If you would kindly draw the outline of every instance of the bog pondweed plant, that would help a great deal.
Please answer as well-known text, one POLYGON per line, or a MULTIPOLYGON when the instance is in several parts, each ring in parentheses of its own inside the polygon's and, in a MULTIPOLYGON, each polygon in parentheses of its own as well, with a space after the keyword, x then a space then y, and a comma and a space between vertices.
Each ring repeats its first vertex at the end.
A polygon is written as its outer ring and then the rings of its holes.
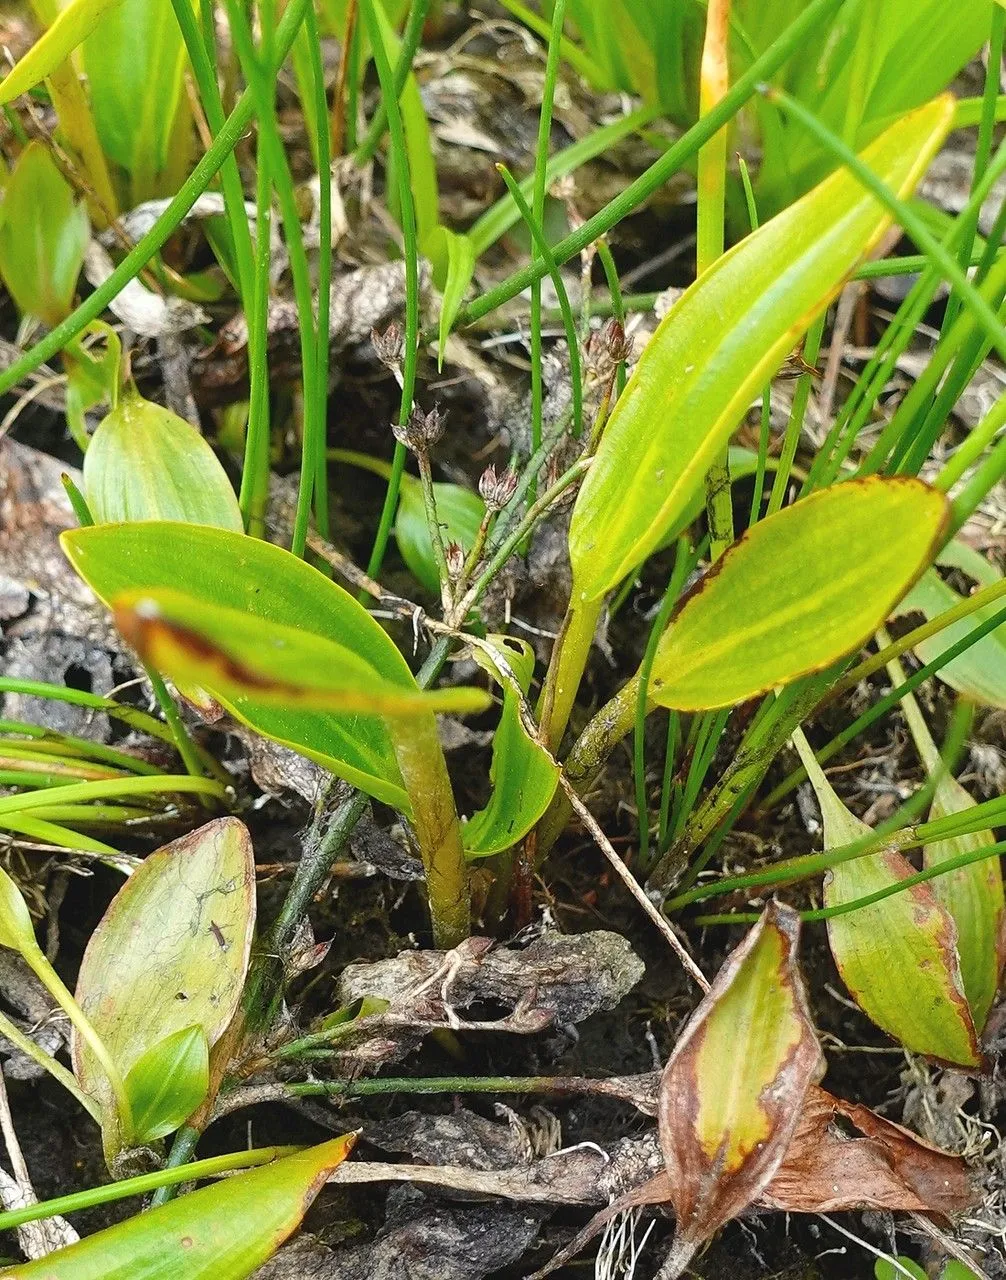
MULTIPOLYGON (((944 89, 985 38, 1002 51, 1002 7, 967 3, 950 42, 928 40, 937 6, 822 0, 766 7, 741 3, 593 6, 559 0, 538 17, 513 4, 546 40, 536 164, 521 181, 500 165, 506 194, 465 232, 441 224, 429 130, 412 69, 429 5, 348 4, 223 5, 232 38, 225 67, 213 5, 151 5, 138 36, 132 0, 70 0, 0 88, 8 105, 29 89, 48 94, 59 121, 56 139, 18 148, 0 207, 0 273, 18 309, 50 329, 0 376, 2 393, 58 353, 69 374, 68 423, 84 453, 83 484, 69 487, 81 527, 62 535, 68 560, 104 603, 150 675, 165 721, 111 700, 7 680, 0 688, 93 702, 178 750, 188 776, 16 720, 3 723, 1 828, 133 871, 91 939, 74 998, 44 969, 43 979, 75 1025, 74 1072, 46 1063, 98 1121, 112 1168, 176 1132, 173 1163, 188 1157, 245 1052, 296 1062, 299 1044, 261 1047, 280 1006, 291 939, 370 797, 406 819, 424 868, 433 940, 442 949, 528 916, 531 883, 619 743, 634 734, 640 857, 650 897, 672 915, 718 895, 826 875, 822 910, 838 968, 861 1008, 906 1048, 973 1071, 983 1068, 982 1034, 997 987, 1003 894, 993 833, 1006 802, 975 803, 953 780, 954 734, 940 755, 911 693, 933 675, 967 698, 1006 704, 1002 577, 954 537, 1006 470, 1005 396, 946 460, 936 448, 956 399, 990 350, 1006 356, 1004 217, 979 239, 977 215, 1006 167, 992 127, 1003 111, 992 66, 981 101, 962 108, 944 89), (159 256, 199 196, 217 181, 225 210, 207 240, 248 325, 249 372, 238 488, 198 430, 138 392, 103 313, 127 285, 170 293, 198 287, 159 256), (368 166, 387 140, 386 201, 402 229, 404 316, 373 341, 401 390, 390 462, 329 442, 330 141, 357 136, 359 91, 370 60, 382 98, 352 158, 368 166), (186 724, 166 678, 181 699, 304 755, 356 791, 316 826, 285 903, 252 954, 254 859, 238 819, 220 817, 136 864, 112 843, 132 822, 156 823, 187 794, 203 805, 231 804, 227 772, 186 724), (529 447, 467 489, 433 479, 446 421, 420 384, 420 355, 529 288, 529 447), (697 276, 634 360, 610 235, 675 172, 697 171, 697 276), (526 642, 489 631, 482 602, 503 569, 569 496, 570 601, 544 673, 526 642), (805 460, 805 420, 832 305, 850 281, 909 268, 918 279, 839 406, 822 445, 805 460), (901 703, 929 780, 883 828, 868 829, 834 795, 819 765, 901 703), (549 182, 664 114, 686 128, 646 172, 569 235, 552 240, 543 215, 549 182), (777 805, 806 773, 822 801, 826 850, 737 877, 699 880, 744 809, 777 805), (486 806, 462 821, 434 714, 485 712, 491 694, 440 680, 448 658, 470 654, 499 701, 486 806), (600 710, 589 706, 583 682, 598 627, 643 573, 668 575, 646 645, 619 666, 638 669, 600 710), (597 81, 640 89, 643 107, 550 155, 552 105, 564 56, 597 81), (329 542, 330 465, 366 467, 387 482, 366 573, 329 542), (299 324, 300 373, 292 410, 269 390, 272 219, 282 224, 299 324), (912 198, 950 129, 980 124, 973 187, 962 213, 935 225, 912 198), (76 308, 73 304, 92 233, 141 196, 174 193, 152 226, 76 308), (277 80, 289 57, 320 182, 318 254, 313 251, 277 111, 277 80), (819 709, 885 666, 897 686, 814 754, 802 730, 819 709), (879 399, 942 282, 951 293, 929 366, 892 414, 879 399), (542 280, 553 280, 567 347, 570 408, 549 422, 544 411, 542 280), (298 501, 285 547, 263 539, 273 450, 291 436, 300 441, 298 501), (528 231, 533 261, 493 288, 469 297, 480 255, 519 220, 528 231), (178 868, 229 891, 229 913, 179 921, 178 868), (392 531, 408 568, 441 608, 434 618, 379 583, 392 531), (605 276, 607 324, 588 292, 577 315, 562 267, 596 251, 605 276), (801 372, 777 458, 769 458, 772 380, 787 362, 801 372), (142 117, 116 121, 115 105, 147 61, 128 66, 139 42, 158 75, 142 117), (417 675, 376 616, 390 613, 434 638, 417 675), (731 129, 758 129, 764 160, 753 179, 728 164, 731 129), (666 746, 654 816, 645 723, 667 715, 666 746), (344 38, 340 91, 329 105, 320 40, 331 31, 344 38), (122 959, 153 918, 168 932, 156 964, 122 959), (423 331, 420 256, 430 256, 442 303, 423 331), (895 268, 874 258, 898 227, 919 251, 895 268), (753 404, 762 404, 758 453, 730 445, 753 404), (763 793, 762 780, 792 741, 802 768, 763 793), (254 124, 254 191, 245 191, 234 149, 254 124), (966 599, 937 570, 950 564, 982 582, 966 599), (194 144, 190 75, 206 150, 183 179, 194 144), (52 215, 36 237, 23 211, 42 194, 52 215), (921 610, 927 621, 892 641, 884 624, 921 610), (919 56, 912 71, 891 68, 909 40, 919 56), (754 477, 754 501, 735 502, 743 472, 754 477), (923 665, 907 677, 897 661, 911 651, 923 665), (918 872, 903 854, 923 848, 918 872), (584 44, 569 45, 565 16, 584 44)), ((754 1044, 763 1007, 782 1030, 757 1056, 728 1115, 683 1038, 667 1071, 675 1098, 691 1089, 735 1148, 744 1196, 770 1176, 794 1131, 781 1120, 770 1144, 755 1142, 751 1100, 773 1082, 804 1097, 819 1060, 796 968, 796 917, 773 906, 734 954, 693 1021, 728 1044, 739 1025, 754 1044), (785 1056, 788 1033, 799 1037, 799 1063, 785 1056)), ((304 1179, 341 1159, 342 1145, 234 1180, 188 1212, 239 1219, 259 1177, 273 1207, 225 1277, 245 1275, 298 1220, 304 1179)), ((131 1249, 155 1251, 161 1220, 152 1215, 46 1274, 78 1277, 131 1249)), ((738 1209, 728 1194, 701 1209, 677 1199, 682 1256, 738 1209)), ((14 885, 6 887, 1 941, 38 963, 33 927, 14 885)), ((342 1033, 326 1022, 308 1036, 312 1050, 342 1033)), ((197 1258, 184 1275, 211 1274, 197 1258)))

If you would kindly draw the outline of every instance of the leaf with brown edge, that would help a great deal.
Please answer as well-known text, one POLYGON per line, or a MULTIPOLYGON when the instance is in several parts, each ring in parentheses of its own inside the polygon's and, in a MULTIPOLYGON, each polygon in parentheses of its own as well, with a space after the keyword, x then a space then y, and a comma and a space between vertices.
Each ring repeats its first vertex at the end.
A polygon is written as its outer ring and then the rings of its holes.
POLYGON ((818 1087, 809 1089, 800 1119, 783 1161, 763 1195, 762 1204, 782 1211, 816 1213, 861 1209, 883 1209, 899 1211, 936 1212, 949 1216, 962 1212, 975 1202, 977 1195, 964 1160, 929 1145, 908 1130, 881 1117, 865 1107, 836 1098, 818 1087))
MULTIPOLYGON (((827 918, 828 941, 840 975, 858 1005, 874 1023, 910 1050, 956 1066, 971 1068, 983 1065, 975 1025, 965 994, 954 920, 927 883, 920 883, 827 918)), ((834 865, 824 878, 824 903, 827 908, 850 906, 893 887, 913 874, 914 868, 899 851, 888 849, 834 865)), ((822 809, 825 849, 837 848, 871 835, 871 829, 847 809, 831 786, 800 731, 792 737, 822 809)))
POLYGON ((728 960, 684 1030, 665 1069, 661 1085, 658 1116, 660 1140, 678 1225, 672 1258, 683 1264, 698 1245, 759 1197, 781 1163, 799 1119, 805 1092, 823 1072, 823 1057, 811 1022, 797 957, 800 922, 796 911, 773 902, 728 960))

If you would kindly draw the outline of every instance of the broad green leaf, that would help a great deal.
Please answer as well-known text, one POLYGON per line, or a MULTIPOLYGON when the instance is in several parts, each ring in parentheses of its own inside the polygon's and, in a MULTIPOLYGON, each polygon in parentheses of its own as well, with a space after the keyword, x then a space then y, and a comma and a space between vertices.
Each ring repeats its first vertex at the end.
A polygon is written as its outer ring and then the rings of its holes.
POLYGON ((97 27, 103 16, 115 8, 123 0, 70 0, 39 39, 0 83, 0 105, 6 104, 19 95, 31 89, 62 64, 70 55, 97 27))
POLYGON ((799 1119, 807 1090, 823 1074, 824 1062, 809 1013, 798 962, 799 916, 789 908, 774 902, 726 962, 677 1041, 662 1078, 658 1104, 659 1135, 677 1221, 676 1247, 699 1244, 759 1197, 781 1164, 799 1119))
MULTIPOLYGON (((905 889, 871 904, 827 919, 829 943, 838 971, 857 1004, 877 1025, 911 1051, 962 1067, 979 1067, 981 1060, 974 1023, 965 994, 957 948, 957 930, 953 919, 926 882, 905 889)), ((852 903, 902 881, 914 872, 902 854, 890 849, 839 864, 825 874, 823 903, 829 908, 852 903)), ((848 810, 834 791, 801 735, 794 738, 822 810, 825 849, 837 848, 872 834, 870 828, 848 810)))
MULTIPOLYGON (((397 545, 404 561, 417 580, 430 592, 438 594, 440 589, 439 576, 432 548, 421 483, 414 476, 404 475, 394 531, 397 545)), ((485 512, 485 506, 480 496, 471 489, 455 484, 435 482, 433 486, 437 504, 438 520, 442 526, 445 543, 456 542, 467 551, 471 549, 485 512)))
POLYGON ((433 228, 424 248, 433 265, 434 282, 441 293, 438 338, 438 369, 442 369, 447 340, 474 274, 476 254, 474 241, 469 235, 453 231, 442 225, 433 228))
POLYGON ((0 210, 0 275, 19 309, 54 327, 69 314, 90 233, 88 217, 46 147, 34 141, 23 151, 8 182, 0 210))
POLYGON ((242 699, 241 717, 255 728, 257 707, 337 711, 403 717, 441 711, 469 712, 485 710, 490 698, 478 689, 450 688, 426 692, 384 679, 369 662, 345 646, 310 632, 246 615, 235 609, 217 606, 167 587, 151 592, 129 592, 112 600, 117 626, 143 660, 185 686, 198 686, 228 706, 242 699))
MULTIPOLYGON (((213 605, 235 609, 253 617, 302 630, 346 646, 370 663, 384 680, 413 691, 416 683, 403 657, 383 629, 352 596, 308 564, 280 548, 255 538, 203 526, 145 521, 139 524, 98 526, 63 534, 62 545, 77 571, 106 603, 128 592, 174 589, 213 605)), ((227 704, 235 716, 248 720, 253 712, 258 731, 302 753, 365 791, 408 814, 410 810, 391 740, 383 722, 376 717, 249 705, 243 696, 227 704)))
POLYGON ((243 528, 239 506, 232 486, 218 459, 199 431, 170 410, 142 398, 133 386, 123 391, 115 408, 104 418, 94 433, 83 463, 84 494, 97 524, 148 520, 177 521, 211 525, 241 533, 243 528))
POLYGON ((125 1089, 131 1103, 135 1143, 140 1144, 155 1141, 175 1131, 202 1103, 209 1089, 209 1046, 204 1028, 197 1024, 172 1033, 149 1048, 131 1068, 125 1078, 125 1089))
POLYGON ((908 1258, 900 1255, 897 1260, 903 1270, 899 1271, 887 1258, 877 1259, 874 1265, 874 1272, 875 1280, 905 1280, 904 1272, 907 1272, 918 1280, 928 1280, 927 1274, 919 1265, 908 1258))
MULTIPOLYGON (((607 425, 593 465, 581 487, 573 513, 569 538, 576 601, 597 601, 657 547, 698 490, 713 458, 723 449, 751 403, 818 314, 827 306, 858 263, 878 244, 891 220, 886 212, 844 168, 718 259, 671 309, 647 345, 607 425)), ((922 176, 953 122, 954 100, 946 95, 898 121, 862 154, 863 161, 900 195, 909 193, 922 176)))
POLYGON ((328 1177, 349 1152, 355 1139, 348 1135, 255 1169, 233 1176, 135 1216, 35 1262, 13 1267, 4 1273, 8 1280, 245 1280, 267 1261, 294 1231, 328 1177))
POLYGON ((105 403, 114 408, 118 400, 122 354, 120 339, 114 329, 104 321, 92 321, 79 336, 63 349, 61 356, 67 378, 66 399, 66 418, 73 438, 85 454, 90 444, 85 419, 87 411, 105 403), (84 338, 97 337, 101 343, 84 343, 84 338))
MULTIPOLYGON (((941 667, 937 674, 939 679, 965 696, 982 704, 1006 709, 1006 624, 982 638, 959 656, 941 667)), ((926 573, 902 601, 897 611, 899 615, 921 611, 929 621, 961 603, 963 598, 933 568, 926 573)), ((992 617, 1000 606, 993 604, 981 609, 915 646, 914 652, 924 664, 938 658, 945 650, 963 639, 978 626, 992 617)), ((946 546, 936 559, 939 566, 959 568, 982 586, 988 586, 1002 577, 982 556, 955 539, 946 546)))
POLYGON ((0 868, 0 945, 22 953, 28 950, 37 951, 38 947, 33 926, 29 912, 21 891, 7 872, 0 868))
POLYGON ((131 199, 136 202, 166 193, 157 181, 167 167, 178 114, 183 102, 184 44, 169 0, 122 0, 107 14, 99 29, 85 41, 82 64, 89 83, 91 105, 103 151, 131 177, 131 199))
MULTIPOLYGON (((557 786, 559 768, 555 761, 525 729, 521 719, 517 692, 482 648, 474 648, 473 656, 503 687, 503 708, 494 738, 490 776, 492 791, 488 804, 465 823, 462 831, 466 854, 470 857, 482 857, 509 849, 533 827, 549 806, 557 786)), ((488 641, 499 653, 518 681, 522 693, 526 695, 534 670, 534 652, 527 643, 511 637, 491 636, 488 641)))
POLYGON ((820 491, 751 527, 704 578, 661 638, 652 672, 649 695, 660 705, 687 711, 730 706, 829 665, 859 647, 881 623, 928 562, 947 516, 945 496, 914 479, 869 477, 820 491))
MULTIPOLYGON (((246 827, 234 817, 215 820, 148 856, 118 892, 89 941, 79 972, 75 997, 122 1075, 127 1076, 148 1053, 176 1032, 200 1026, 211 1049, 223 1033, 237 1009, 246 975, 255 921, 255 873, 253 852, 246 827)), ((88 1046, 76 1031, 71 1042, 74 1071, 80 1086, 100 1103, 103 1115, 103 1140, 107 1159, 113 1159, 121 1144, 115 1102, 105 1075, 88 1046)))

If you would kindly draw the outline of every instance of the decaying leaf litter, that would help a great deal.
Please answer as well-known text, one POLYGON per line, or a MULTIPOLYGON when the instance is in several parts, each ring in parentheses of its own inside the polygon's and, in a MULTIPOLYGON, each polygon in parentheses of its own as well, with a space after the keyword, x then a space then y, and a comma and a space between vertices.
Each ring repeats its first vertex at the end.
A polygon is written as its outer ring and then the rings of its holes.
MULTIPOLYGON (((418 891, 424 863, 405 823, 378 797, 311 896, 312 912, 264 935, 273 947, 271 1020, 254 1027, 205 1026, 207 1049, 223 1038, 229 1083, 203 1120, 218 1117, 206 1147, 241 1148, 249 1116, 256 1147, 360 1130, 356 1155, 335 1172, 300 1237, 257 1273, 266 1276, 519 1276, 547 1266, 595 1208, 605 1217, 660 1206, 635 1274, 863 1275, 880 1253, 971 1260, 976 1274, 1003 1275, 998 1061, 1002 1012, 992 1005, 981 1046, 956 975, 966 1041, 903 1054, 845 996, 818 924, 801 928, 792 910, 748 893, 719 905, 766 910, 745 936, 682 920, 689 951, 713 988, 704 998, 583 827, 569 829, 516 901, 519 930, 432 949, 418 891), (841 1220, 856 1244, 815 1215, 865 1209, 841 1220), (936 1063, 989 1068, 977 1079, 936 1063)), ((131 652, 65 558, 57 536, 78 524, 59 477, 73 461, 61 415, 74 413, 58 370, 40 370, 5 427, 0 542, 6 678, 121 696, 133 713, 6 692, 4 716, 99 742, 176 773, 169 743, 143 735, 153 703, 131 652)), ((545 46, 501 11, 485 17, 444 10, 416 58, 446 223, 471 222, 501 192, 494 162, 532 171, 545 46)), ((371 330, 383 335, 404 309, 407 273, 389 257, 395 202, 381 168, 335 169, 337 259, 329 316, 334 441, 365 455, 388 457, 399 392, 371 330)), ((198 743, 226 768, 224 803, 248 824, 256 857, 259 919, 274 920, 299 859, 322 858, 343 812, 319 765, 259 736, 216 698, 186 708, 198 743)), ((483 465, 529 449, 525 302, 451 334, 442 368, 423 354, 418 385, 448 423, 431 451, 438 478, 476 490, 483 465)), ((143 395, 208 428, 245 394, 252 334, 234 306, 131 292, 111 309, 132 347, 132 372, 143 395)), ((54 849, 47 832, 12 830, 5 864, 35 916, 44 948, 68 982, 121 879, 122 858, 54 849)), ((490 587, 482 606, 490 634, 507 627, 546 663, 570 593, 568 500, 559 500, 490 587)), ((610 237, 624 280, 673 290, 691 280, 692 183, 680 175, 610 237)), ((898 716, 880 721, 829 769, 831 782, 868 831, 887 819, 924 777, 898 716)), ((603 619, 587 669, 581 721, 616 692, 635 667, 670 570, 666 552, 641 569, 623 607, 603 619)), ((751 871, 812 849, 822 823, 811 789, 803 783, 793 797, 733 829, 719 851, 727 872, 751 871)), ((670 136, 658 121, 641 137, 630 136, 553 189, 550 208, 576 226, 650 163, 670 136)), ((991 490, 961 532, 983 565, 922 579, 901 607, 913 624, 998 578, 1002 490, 991 490)), ((903 276, 840 304, 811 403, 838 404, 903 276)), ((418 584, 403 525, 375 607, 402 652, 421 659, 437 637, 435 599, 418 584)), ((328 560, 359 587, 382 494, 380 478, 340 461, 328 560)), ((275 235, 266 341, 275 396, 287 396, 300 366, 300 325, 283 242, 275 235)), ((590 775, 586 801, 619 858, 638 844, 631 765, 623 747, 590 775)), ((454 715, 439 725, 461 813, 486 806, 491 728, 454 715)), ((56 1053, 71 1034, 35 975, 4 951, 3 1003, 16 1028, 56 1053)), ((47 1132, 67 1103, 14 1041, 4 1063, 16 1133, 47 1132)), ((126 867, 175 836, 184 842, 213 815, 193 793, 132 816, 126 867)), ((563 67, 555 96, 554 148, 625 113, 617 95, 599 96, 563 67)), ((1001 795, 1001 706, 992 695, 973 721, 962 781, 978 801, 1001 795)), ((968 198, 972 134, 951 135, 922 190, 939 208, 957 213, 968 198)), ((999 655, 976 661, 976 648, 917 693, 937 741, 954 722, 951 689, 969 688, 967 662, 994 685, 999 655)), ((293 431, 281 439, 267 529, 284 546, 298 520, 293 431)), ((569 415, 570 354, 560 325, 545 329, 544 424, 569 415)), ((885 690, 882 671, 818 713, 813 740, 825 743, 885 690)), ((986 359, 958 403, 957 429, 973 427, 999 393, 999 362, 986 359)), ((297 177, 313 172, 298 97, 280 83, 281 127, 297 177)), ((892 403, 913 386, 940 314, 931 311, 888 379, 892 403)), ((478 263, 483 292, 527 257, 518 227, 478 263)), ((76 1189, 72 1180, 27 1139, 27 1165, 40 1198, 76 1189)), ((210 914, 205 937, 242 970, 241 924, 210 914)), ((493 676, 498 697, 510 697, 515 736, 530 713, 526 687, 508 668, 493 676)), ((598 346, 588 356, 584 412, 597 415, 610 371, 598 346)), ((109 277, 114 231, 90 243, 83 266, 92 287, 109 277)), ((799 389, 790 370, 773 385, 769 419, 782 432, 799 389)), ((634 364, 668 302, 632 313, 629 359, 634 364)), ((796 463, 810 465, 828 422, 809 414, 796 463)), ((135 241, 164 207, 148 201, 118 224, 135 241)), ((97 1130, 84 1120, 73 1131, 100 1183, 97 1130)), ((629 1265, 605 1237, 595 1274, 629 1275, 629 1265)), ((446 683, 485 685, 474 660, 459 655, 446 683)), ((419 274, 426 323, 436 330, 436 295, 425 264, 419 274)), ((739 720, 719 743, 712 769, 727 765, 745 725, 739 720)), ((976 62, 956 86, 962 96, 980 93, 985 71, 976 62)), ((737 434, 739 446, 758 451, 757 406, 737 434)), ((797 907, 818 907, 816 889, 797 886, 780 894, 797 907)), ((17 357, 15 309, 7 302, 5 362, 17 357)), ((733 702, 775 682, 771 663, 762 678, 723 699, 733 702)), ((770 774, 764 796, 797 758, 785 751, 770 774)), ((206 195, 185 235, 220 210, 206 195)), ((109 407, 98 399, 79 415, 91 430, 109 407)), ((545 487, 577 457, 558 448, 545 487)), ((304 241, 317 245, 317 209, 305 215, 304 241)), ((43 104, 31 118, 43 139, 53 132, 43 104)), ((660 759, 656 725, 647 723, 647 758, 660 759)), ((84 958, 78 1001, 97 990, 84 958)), ((855 449, 869 451, 882 421, 862 432, 855 449)), ((939 440, 921 474, 935 474, 943 457, 939 440)), ((116 1174, 147 1172, 155 1151, 116 1174)), ((187 1007, 167 1037, 192 1031, 187 1007)), ((13 18, 10 46, 30 47, 13 18)), ((6 1209, 19 1206, 14 1189, 0 1188, 6 1209)), ((566 282, 578 307, 576 260, 566 282)))

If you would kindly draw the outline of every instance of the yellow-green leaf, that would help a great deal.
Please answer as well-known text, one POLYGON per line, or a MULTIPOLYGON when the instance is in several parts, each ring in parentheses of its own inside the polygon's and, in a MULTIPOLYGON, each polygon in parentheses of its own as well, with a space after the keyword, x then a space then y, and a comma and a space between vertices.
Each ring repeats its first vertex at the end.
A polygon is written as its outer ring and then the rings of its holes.
MULTIPOLYGON (((872 904, 830 917, 827 922, 829 942, 837 968, 855 1001, 876 1024, 911 1051, 962 1067, 979 1067, 981 1059, 973 1018, 965 995, 957 947, 957 930, 953 919, 926 882, 889 895, 872 904)), ((887 850, 838 864, 824 876, 824 904, 829 908, 846 905, 888 888, 909 877, 914 869, 898 851, 887 850)), ((835 793, 800 733, 793 737, 822 809, 825 849, 837 848, 872 834, 870 828, 850 812, 835 793)))
POLYGON ((438 334, 438 368, 442 370, 447 340, 474 274, 476 256, 474 240, 469 235, 455 232, 442 225, 437 225, 427 238, 424 249, 433 263, 434 281, 441 294, 438 334))
MULTIPOLYGON (((88 943, 78 976, 76 998, 121 1074, 126 1077, 152 1048, 174 1033, 197 1025, 212 1049, 236 1011, 245 980, 255 920, 254 859, 247 828, 234 817, 211 822, 148 856, 120 889, 88 943)), ((103 1115, 103 1139, 108 1159, 115 1156, 121 1142, 114 1098, 104 1072, 86 1042, 75 1032, 72 1041, 73 1069, 82 1088, 99 1102, 103 1115)))
POLYGON ((23 954, 28 950, 37 951, 38 947, 32 922, 28 909, 20 890, 8 873, 0 867, 0 946, 9 948, 23 954))
POLYGON ((23 151, 7 184, 0 210, 0 274, 19 309, 54 327, 69 314, 90 233, 88 218, 46 146, 34 141, 23 151))
MULTIPOLYGON (((658 546, 684 509, 753 400, 815 318, 825 308, 860 261, 878 244, 890 222, 889 215, 846 169, 841 169, 717 260, 673 307, 646 347, 606 427, 597 455, 577 497, 569 537, 576 600, 597 601, 658 546)), ((946 95, 900 118, 861 154, 864 162, 895 191, 904 196, 917 184, 953 123, 954 99, 946 95)))
POLYGON ((710 709, 735 704, 829 665, 857 648, 874 632, 930 560, 948 511, 945 496, 914 479, 872 477, 822 490, 751 527, 704 578, 661 638, 652 672, 649 696, 661 705, 684 710, 710 709))
POLYGON ((56 19, 0 83, 0 105, 6 104, 16 97, 32 88, 60 66, 81 43, 93 32, 104 15, 123 0, 70 0, 57 15, 56 19))
POLYGON ((168 588, 150 592, 130 592, 111 601, 119 630, 145 661, 183 685, 200 687, 228 706, 255 728, 255 705, 349 712, 364 715, 427 715, 433 711, 475 712, 487 709, 490 699, 484 691, 471 688, 449 688, 426 692, 383 679, 369 662, 342 644, 307 631, 253 617, 168 588))
POLYGON ((678 1248, 697 1245, 758 1198, 779 1167, 799 1119, 806 1090, 823 1074, 824 1062, 810 1016, 798 964, 799 916, 789 908, 773 902, 727 961, 678 1040, 661 1080, 658 1117, 661 1148, 669 1178, 676 1217, 678 1248))
POLYGON ((131 1218, 39 1260, 5 1271, 6 1280, 244 1280, 265 1263, 294 1231, 328 1177, 349 1152, 355 1139, 348 1135, 255 1169, 236 1175, 131 1218))
POLYGON ((115 408, 99 423, 85 456, 83 471, 85 496, 96 524, 160 519, 210 525, 240 533, 244 530, 238 502, 228 477, 206 440, 194 427, 168 409, 142 398, 133 386, 122 393, 115 408))

